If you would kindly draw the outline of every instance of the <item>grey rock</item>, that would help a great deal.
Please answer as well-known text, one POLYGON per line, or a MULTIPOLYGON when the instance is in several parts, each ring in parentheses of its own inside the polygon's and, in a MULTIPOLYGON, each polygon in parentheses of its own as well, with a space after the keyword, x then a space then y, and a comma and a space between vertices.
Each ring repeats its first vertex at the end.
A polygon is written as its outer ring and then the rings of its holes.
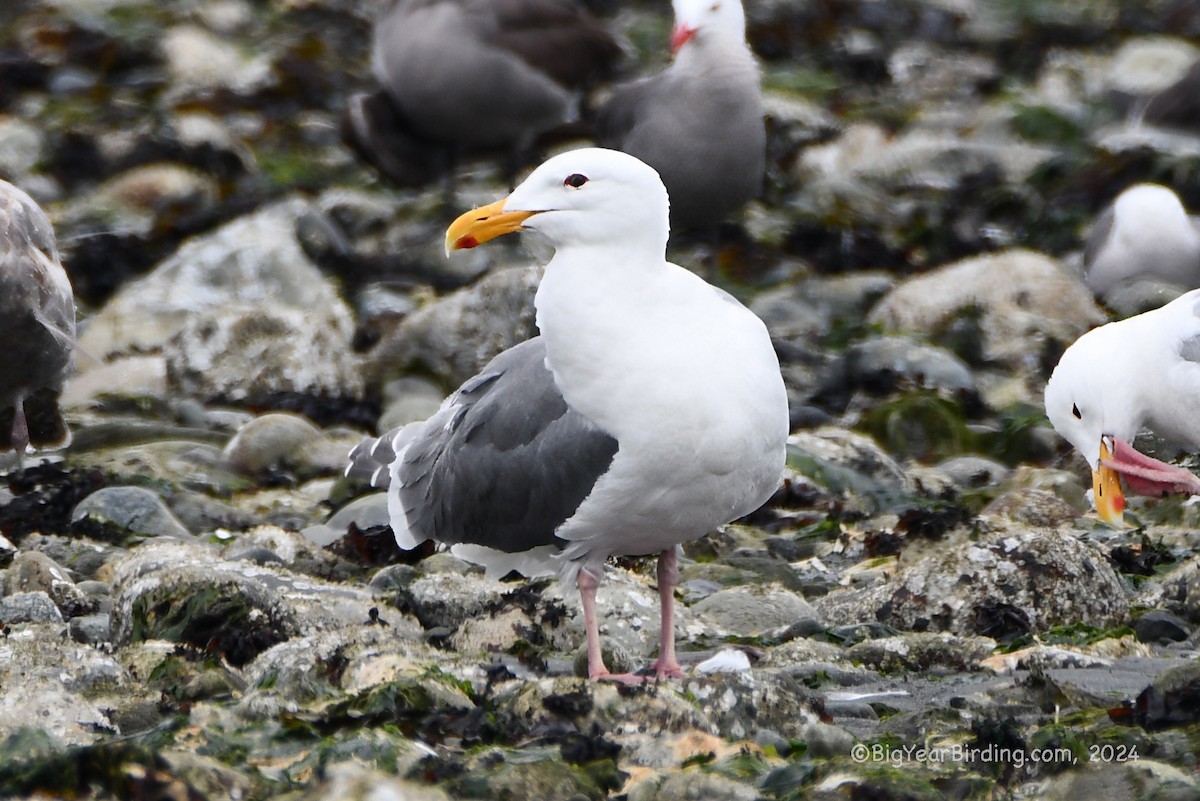
MULTIPOLYGON (((134 690, 127 673, 112 657, 89 645, 78 644, 63 637, 63 625, 29 626, 30 636, 0 638, 0 738, 6 738, 33 725, 59 746, 91 743, 116 733, 107 713, 115 704, 114 694, 121 696, 134 690)), ((45 610, 54 609, 53 604, 43 595, 45 610)))
POLYGON ((302 251, 295 234, 296 220, 312 211, 309 203, 296 199, 276 203, 187 242, 149 274, 124 286, 89 322, 80 346, 98 359, 121 353, 162 351, 166 357, 168 384, 206 397, 228 394, 242 398, 253 392, 322 392, 337 397, 358 396, 361 386, 350 344, 353 328, 349 311, 332 285, 302 251))
POLYGON ((1158 308, 1175 299, 1191 288, 1158 280, 1137 280, 1130 283, 1121 285, 1104 294, 1104 304, 1120 318, 1126 318, 1158 308))
POLYGON ((760 796, 752 786, 738 782, 719 774, 695 771, 688 771, 656 776, 646 779, 634 786, 628 794, 629 801, 653 801, 657 799, 705 799, 705 801, 756 801, 760 796))
POLYGON ((1166 574, 1158 586, 1152 586, 1138 595, 1137 604, 1151 608, 1162 608, 1193 624, 1200 623, 1200 557, 1192 557, 1166 574))
POLYGON ((1185 621, 1170 612, 1163 610, 1152 610, 1138 617, 1134 626, 1135 634, 1138 640, 1146 643, 1179 642, 1187 639, 1192 629, 1185 621))
POLYGON ((789 470, 827 489, 832 495, 842 497, 864 511, 875 512, 898 499, 915 494, 915 484, 898 463, 871 439, 863 434, 832 426, 824 426, 813 431, 799 431, 789 439, 789 470))
POLYGON ((771 630, 788 626, 799 620, 816 616, 813 607, 804 598, 777 585, 731 587, 712 594, 692 606, 692 612, 703 616, 719 629, 742 636, 754 636, 771 630))
POLYGON ((900 337, 873 337, 848 347, 841 359, 833 365, 834 376, 833 380, 840 389, 868 388, 879 393, 885 393, 896 386, 946 390, 952 392, 974 390, 975 384, 971 371, 965 363, 947 350, 900 337))
POLYGON ((63 623, 63 616, 57 606, 48 594, 42 591, 12 593, 0 599, 0 620, 7 624, 34 623, 63 623))
MULTIPOLYGON (((107 582, 92 582, 97 575, 104 573, 108 564, 124 555, 124 551, 110 544, 98 542, 85 537, 50 534, 35 534, 26 538, 22 544, 23 550, 44 553, 58 564, 71 571, 71 575, 77 580, 76 586, 81 589, 90 586, 102 585, 107 588, 107 582)), ((93 595, 93 590, 85 590, 89 595, 93 595)))
POLYGON ((32 592, 44 592, 51 598, 62 613, 68 617, 88 612, 92 605, 87 596, 76 587, 68 572, 47 555, 34 551, 25 551, 17 554, 4 575, 4 595, 32 592))
POLYGON ((854 663, 886 673, 905 672, 922 672, 934 670, 969 671, 976 669, 981 661, 992 654, 997 642, 987 637, 958 637, 943 633, 910 632, 899 636, 867 640, 855 644, 848 649, 847 655, 854 663))
POLYGON ((855 739, 853 735, 838 726, 818 721, 808 723, 801 731, 800 737, 808 746, 806 754, 813 757, 830 759, 849 755, 855 743, 855 739))
POLYGON ((735 740, 752 738, 759 729, 767 728, 789 738, 797 738, 806 726, 819 720, 814 694, 782 669, 762 669, 743 672, 711 674, 700 678, 687 678, 683 688, 694 697, 721 736, 735 740))
POLYGON ((448 797, 441 788, 402 779, 363 766, 350 761, 333 764, 322 772, 322 780, 298 796, 299 801, 358 801, 365 799, 404 801, 447 801, 448 797))
POLYGON ((980 87, 998 79, 1001 73, 994 59, 986 55, 964 53, 939 47, 935 44, 923 41, 911 41, 893 50, 888 60, 888 70, 900 98, 908 102, 950 101, 969 102, 977 95, 980 87))
POLYGON ((377 388, 398 375, 423 370, 443 380, 447 387, 455 387, 472 376, 497 354, 531 337, 535 334, 533 300, 541 274, 541 268, 525 267, 491 272, 475 285, 451 294, 419 310, 405 319, 369 353, 363 367, 366 385, 377 388))
POLYGON ((211 532, 217 529, 240 530, 260 524, 264 521, 257 516, 197 492, 181 491, 170 496, 166 501, 168 508, 180 523, 191 531, 200 532, 211 532))
POLYGON ((335 531, 344 534, 349 525, 353 523, 362 529, 378 526, 390 525, 390 517, 388 509, 386 492, 376 492, 359 497, 339 510, 326 521, 326 525, 335 531))
POLYGON ((304 450, 317 442, 322 436, 321 430, 304 418, 294 414, 270 413, 255 418, 241 428, 225 447, 224 454, 230 469, 246 475, 262 475, 272 469, 284 469, 302 464, 305 458, 304 450))
POLYGON ((1073 505, 1049 490, 1034 488, 1024 488, 1005 492, 987 505, 982 513, 990 516, 1003 517, 1029 526, 1053 527, 1070 522, 1076 518, 1078 511, 1073 505))
POLYGON ((378 571, 371 579, 370 586, 382 592, 390 592, 407 587, 420 576, 419 570, 411 565, 398 564, 385 567, 378 571))
POLYGON ((1182 801, 1200 796, 1200 786, 1193 776, 1189 776, 1173 766, 1149 759, 1141 758, 1133 760, 1103 762, 1097 759, 1088 770, 1067 772, 1051 778, 1039 791, 1038 797, 1050 801, 1071 801, 1075 799, 1100 797, 1113 801, 1134 801, 1138 799, 1160 799, 1164 801, 1182 801))
POLYGON ((958 487, 971 488, 1000 485, 1011 473, 1011 469, 999 462, 979 456, 968 455, 949 459, 937 465, 937 469, 947 475, 958 487))
POLYGON ((147 537, 164 537, 180 539, 191 539, 191 534, 175 517, 156 493, 142 487, 130 486, 111 486, 100 489, 80 501, 72 512, 72 521, 88 519, 104 525, 112 526, 129 534, 147 537))
POLYGON ((1185 74, 1193 63, 1200 58, 1200 49, 1184 39, 1164 36, 1141 36, 1128 38, 1112 54, 1101 74, 1104 86, 1107 91, 1133 96, 1149 96, 1171 85, 1185 74))
POLYGON ((218 183, 214 177, 188 166, 174 163, 153 163, 135 167, 113 176, 91 191, 70 202, 62 213, 63 223, 68 226, 100 224, 125 236, 135 236, 143 239, 151 237, 156 225, 180 213, 208 213, 216 203, 219 195, 218 183))
POLYGON ((338 397, 358 397, 362 392, 348 345, 345 310, 334 306, 311 310, 308 314, 294 309, 270 308, 233 308, 190 319, 165 346, 168 385, 176 392, 203 398, 221 398, 237 401, 265 398, 275 393, 312 393, 338 397))
POLYGON ((446 396, 442 388, 427 379, 415 376, 407 376, 390 381, 383 389, 385 404, 377 425, 379 431, 388 431, 411 422, 422 421, 432 416, 440 407, 446 396))
POLYGON ((871 310, 866 321, 899 333, 923 334, 948 324, 954 316, 974 309, 978 310, 983 338, 982 357, 989 362, 1027 369, 1043 342, 1051 337, 1067 343, 1107 319, 1081 281, 1061 268, 1054 260, 1033 251, 1015 250, 966 259, 902 281, 871 310))
POLYGON ((72 640, 81 644, 94 645, 110 642, 110 629, 111 619, 109 614, 92 614, 72 618, 69 622, 68 630, 72 640))
POLYGON ((245 479, 229 470, 221 449, 213 444, 182 438, 158 440, 141 444, 109 447, 89 454, 89 464, 112 475, 116 481, 140 482, 151 476, 170 485, 219 497, 229 497, 237 490, 244 488, 245 479))
MULTIPOLYGON (((112 629, 114 643, 122 646, 147 638, 164 637, 202 647, 213 638, 227 648, 225 655, 234 664, 243 664, 272 645, 299 636, 339 627, 363 625, 369 618, 369 608, 379 608, 381 618, 396 636, 415 636, 415 630, 394 610, 381 603, 371 590, 350 584, 334 584, 292 573, 288 569, 220 559, 211 549, 190 545, 163 542, 142 545, 115 567, 115 598, 112 629), (203 609, 193 605, 196 597, 208 599, 203 609)), ((296 536, 295 543, 304 548, 303 540, 296 536)))
POLYGON ((44 147, 44 137, 39 129, 15 116, 2 116, 0 120, 0 173, 10 179, 15 179, 26 174, 40 161, 44 147))
POLYGON ((998 638, 1005 634, 1042 631, 1055 626, 1083 623, 1101 628, 1121 624, 1129 613, 1129 601, 1117 576, 1097 548, 1062 530, 1003 525, 992 517, 992 529, 970 539, 961 531, 934 544, 884 583, 863 589, 839 589, 813 602, 831 623, 876 620, 906 630, 922 626, 963 636, 978 634, 998 638), (1048 606, 1043 600, 1054 596, 1056 603, 1048 606))
POLYGON ((474 575, 459 575, 451 573, 440 573, 420 578, 410 583, 405 592, 405 601, 425 629, 441 627, 452 630, 457 629, 465 620, 484 613, 489 607, 495 608, 501 605, 503 596, 510 591, 509 587, 499 582, 474 575))
POLYGON ((264 89, 275 82, 269 59, 260 51, 244 51, 222 37, 197 25, 185 24, 175 26, 165 31, 160 43, 175 91, 182 98, 190 94, 204 92, 219 88, 245 94, 264 89))

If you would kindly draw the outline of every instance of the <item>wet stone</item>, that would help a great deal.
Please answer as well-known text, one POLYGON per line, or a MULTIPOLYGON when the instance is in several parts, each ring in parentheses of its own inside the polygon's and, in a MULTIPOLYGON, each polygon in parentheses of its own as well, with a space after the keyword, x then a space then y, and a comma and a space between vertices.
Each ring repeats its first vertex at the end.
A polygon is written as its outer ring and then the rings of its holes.
POLYGON ((725 589, 711 594, 693 605, 692 611, 705 617, 720 629, 743 636, 751 636, 791 625, 799 620, 815 618, 815 610, 804 598, 777 585, 765 585, 725 589))
POLYGON ((1135 633, 1139 641, 1148 643, 1179 642, 1187 639, 1193 628, 1185 621, 1168 611, 1162 610, 1152 610, 1140 616, 1134 624, 1135 633))
POLYGON ((242 427, 225 448, 224 454, 230 467, 243 474, 260 475, 274 469, 283 469, 301 462, 304 458, 303 449, 322 437, 321 430, 300 416, 280 413, 272 413, 255 418, 242 427))
POLYGON ((9 625, 24 623, 63 623, 63 616, 57 606, 47 593, 39 591, 10 594, 0 599, 0 620, 9 625))
POLYGON ((110 627, 111 619, 109 614, 92 614, 71 618, 68 629, 72 640, 79 643, 93 645, 110 642, 110 627))
POLYGON ((125 486, 103 488, 90 495, 77 505, 72 515, 72 522, 87 520, 99 525, 111 527, 130 535, 149 537, 164 537, 180 539, 191 539, 191 534, 175 517, 156 493, 140 487, 125 486))
POLYGON ((43 553, 32 551, 18 553, 4 576, 4 594, 9 595, 26 592, 44 592, 53 600, 63 614, 68 617, 90 611, 91 604, 86 595, 76 587, 67 571, 43 553))

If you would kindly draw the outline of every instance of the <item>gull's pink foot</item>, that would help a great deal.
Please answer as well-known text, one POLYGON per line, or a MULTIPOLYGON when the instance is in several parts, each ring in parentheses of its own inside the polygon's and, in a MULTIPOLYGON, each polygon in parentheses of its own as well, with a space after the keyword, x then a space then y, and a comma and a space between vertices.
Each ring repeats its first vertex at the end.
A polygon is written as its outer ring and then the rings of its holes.
POLYGON ((657 660, 652 666, 655 670, 656 676, 660 679, 668 678, 673 679, 681 679, 686 676, 681 666, 677 662, 665 663, 661 660, 657 660))
POLYGON ((621 683, 627 685, 640 685, 652 680, 652 677, 626 673, 612 673, 605 671, 603 673, 590 675, 589 678, 595 681, 608 681, 621 683))

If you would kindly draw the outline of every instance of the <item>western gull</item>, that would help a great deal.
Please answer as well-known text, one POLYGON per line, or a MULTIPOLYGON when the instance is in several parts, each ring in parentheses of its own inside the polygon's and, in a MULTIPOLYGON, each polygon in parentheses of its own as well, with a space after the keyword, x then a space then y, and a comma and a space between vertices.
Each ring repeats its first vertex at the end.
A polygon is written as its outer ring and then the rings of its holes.
POLYGON ((351 453, 348 472, 387 486, 391 523, 399 546, 410 550, 429 537, 451 545, 452 552, 499 577, 514 569, 527 576, 554 575, 576 583, 582 596, 590 678, 632 681, 637 677, 610 674, 602 659, 594 599, 607 557, 622 554, 658 554, 658 588, 661 604, 660 650, 654 668, 659 677, 682 675, 674 650, 673 603, 678 546, 756 509, 774 492, 780 481, 789 426, 787 399, 776 356, 764 323, 735 299, 663 257, 669 233, 667 192, 654 170, 627 154, 589 147, 555 156, 536 169, 505 199, 462 215, 447 230, 447 253, 522 229, 540 233, 556 248, 535 296, 536 320, 541 335, 500 354, 449 397, 433 417, 360 443, 351 453))
POLYGON ((1165 186, 1144 183, 1125 189, 1094 223, 1085 244, 1085 281, 1094 294, 1103 298, 1115 290, 1136 281, 1153 278, 1189 289, 1200 287, 1200 217, 1190 217, 1176 194, 1165 186))
POLYGON ((1200 290, 1191 291, 1160 308, 1088 331, 1064 352, 1045 389, 1045 410, 1054 428, 1086 458, 1093 472, 1094 503, 1102 519, 1120 525, 1124 505, 1119 476, 1133 493, 1155 496, 1179 492, 1200 494, 1200 479, 1188 471, 1139 453, 1130 444, 1143 425, 1170 442, 1193 449, 1200 447, 1200 290))
POLYGON ((675 61, 662 72, 618 87, 597 114, 596 143, 632 154, 658 170, 671 198, 671 227, 676 228, 711 229, 760 192, 764 173, 766 138, 759 69, 745 38, 745 15, 740 0, 673 0, 675 26, 670 42, 675 61))
POLYGON ((20 458, 29 446, 50 447, 64 444, 70 436, 58 404, 61 387, 73 363, 75 343, 75 308, 72 287, 59 259, 53 227, 44 212, 27 193, 0 179, 0 343, 0 450, 14 449, 20 458))
POLYGON ((342 128, 347 140, 366 158, 402 185, 422 184, 437 177, 461 150, 508 148, 524 153, 540 134, 574 119, 578 111, 578 90, 610 71, 623 51, 611 35, 574 0, 394 0, 376 20, 373 39, 373 69, 381 91, 352 97, 342 128))

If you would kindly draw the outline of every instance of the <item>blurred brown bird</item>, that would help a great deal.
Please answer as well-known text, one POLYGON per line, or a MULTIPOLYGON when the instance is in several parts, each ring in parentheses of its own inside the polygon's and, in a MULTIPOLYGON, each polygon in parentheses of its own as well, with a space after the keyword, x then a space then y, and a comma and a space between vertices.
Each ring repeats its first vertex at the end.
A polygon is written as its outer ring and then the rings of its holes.
POLYGON ((503 150, 516 160, 527 158, 538 136, 575 120, 579 110, 579 91, 610 71, 622 52, 615 39, 575 0, 395 0, 380 16, 374 28, 373 65, 379 91, 352 97, 342 123, 343 138, 365 159, 399 185, 419 186, 443 175, 463 152, 503 150))
POLYGON ((29 446, 50 447, 66 444, 70 435, 58 405, 61 388, 75 358, 75 304, 70 282, 60 262, 53 229, 44 211, 24 192, 8 182, 0 181, 0 450, 14 449, 21 457, 29 446))

